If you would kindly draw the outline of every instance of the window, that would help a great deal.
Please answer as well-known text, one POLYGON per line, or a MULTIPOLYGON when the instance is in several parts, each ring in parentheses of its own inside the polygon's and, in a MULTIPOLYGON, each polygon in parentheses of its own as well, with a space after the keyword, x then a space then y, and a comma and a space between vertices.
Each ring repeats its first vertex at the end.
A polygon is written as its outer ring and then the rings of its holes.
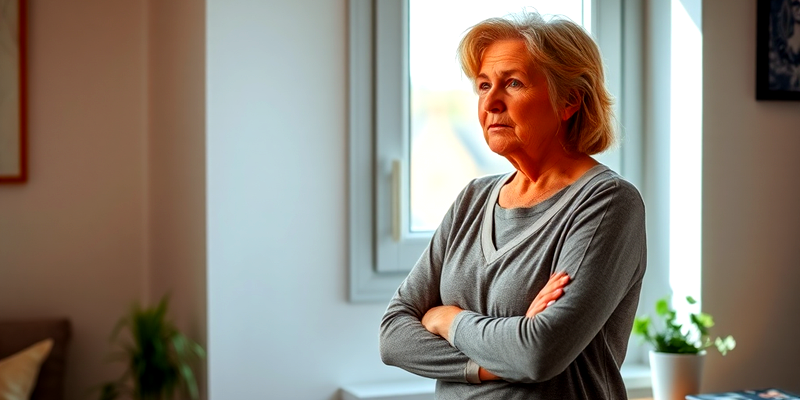
POLYGON ((590 3, 582 0, 549 0, 463 1, 431 1, 410 0, 408 5, 409 119, 408 148, 407 166, 403 172, 408 174, 408 190, 405 194, 409 199, 408 210, 403 210, 409 232, 429 232, 434 230, 457 194, 471 179, 477 176, 508 172, 512 168, 506 159, 491 152, 485 143, 476 116, 477 97, 469 80, 463 74, 455 56, 455 49, 465 29, 490 16, 501 16, 508 13, 532 8, 544 13, 563 15, 585 26, 590 26, 590 3))
MULTIPOLYGON (((617 100, 616 108, 621 146, 618 151, 603 155, 599 160, 619 172, 640 189, 647 205, 648 265, 640 301, 640 313, 650 312, 656 299, 673 292, 677 300, 688 294, 700 299, 702 135, 702 53, 701 0, 672 0, 668 2, 605 0, 587 0, 582 5, 583 21, 600 45, 606 64, 607 85, 617 100)), ((379 266, 378 241, 397 238, 391 260, 398 260, 402 248, 411 248, 416 239, 424 246, 428 241, 424 231, 431 223, 413 221, 413 186, 408 186, 415 167, 392 160, 408 160, 413 154, 415 122, 408 117, 415 106, 407 100, 412 95, 406 82, 415 62, 406 52, 415 39, 413 29, 403 24, 414 11, 412 3, 351 0, 350 74, 350 301, 387 301, 423 249, 411 251, 409 259, 392 267, 379 266), (387 142, 383 128, 395 126, 392 154, 382 155, 387 142), (395 89, 386 91, 381 79, 395 80, 395 89), (402 196, 393 196, 392 191, 409 190, 402 196), (384 3, 394 3, 394 9, 386 9, 384 3), (393 217, 401 224, 390 225, 393 217), (395 61, 384 60, 394 55, 395 61)), ((633 338, 626 358, 627 370, 623 372, 631 397, 649 397, 649 370, 634 364, 647 364, 647 349, 633 338)), ((449 55, 455 59, 455 45, 449 55)), ((675 307, 683 307, 683 301, 677 301, 675 307)))
POLYGON ((673 293, 673 306, 684 319, 678 322, 689 323, 688 313, 701 311, 701 252, 702 218, 701 201, 702 181, 702 40, 700 2, 696 0, 672 0, 671 5, 670 128, 669 233, 669 255, 670 287, 673 293), (683 299, 691 294, 700 302, 693 306, 688 305, 683 299))
MULTIPOLYGON (((622 0, 557 0, 485 2, 471 4, 461 1, 449 5, 444 2, 351 0, 350 5, 350 141, 349 145, 350 297, 352 301, 387 300, 419 257, 439 221, 459 190, 474 176, 509 171, 513 168, 503 159, 487 152, 474 111, 475 104, 470 83, 461 73, 455 59, 456 46, 461 35, 470 26, 488 17, 506 15, 532 5, 542 14, 562 14, 587 27, 599 43, 605 59, 607 82, 612 93, 619 100, 622 89, 622 0), (446 111, 433 114, 445 104, 446 111)), ((642 141, 625 137, 625 145, 600 154, 599 160, 637 184, 640 167, 638 146, 626 147, 629 141, 637 145, 642 141)), ((617 116, 624 124, 624 104, 617 104, 617 116)))

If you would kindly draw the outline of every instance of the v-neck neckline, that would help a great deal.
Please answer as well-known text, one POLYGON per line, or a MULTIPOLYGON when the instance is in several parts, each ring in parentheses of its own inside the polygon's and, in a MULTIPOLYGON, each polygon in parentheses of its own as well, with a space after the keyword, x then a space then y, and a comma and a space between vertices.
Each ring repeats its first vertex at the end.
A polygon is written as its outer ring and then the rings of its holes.
POLYGON ((481 227, 481 241, 484 257, 487 264, 493 262, 540 229, 559 211, 564 207, 584 185, 594 177, 609 169, 604 164, 598 164, 588 170, 574 182, 566 188, 562 196, 552 205, 532 224, 498 249, 495 245, 493 238, 494 220, 494 207, 497 202, 501 188, 510 180, 514 172, 509 173, 497 181, 486 202, 481 227))

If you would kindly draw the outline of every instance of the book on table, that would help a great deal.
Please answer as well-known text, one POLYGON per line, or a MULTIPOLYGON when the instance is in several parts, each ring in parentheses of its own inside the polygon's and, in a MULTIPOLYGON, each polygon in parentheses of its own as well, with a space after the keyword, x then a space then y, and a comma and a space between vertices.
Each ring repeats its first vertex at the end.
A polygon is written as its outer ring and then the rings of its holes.
POLYGON ((772 399, 795 400, 800 400, 800 396, 782 390, 770 388, 771 389, 749 390, 726 392, 692 395, 687 395, 685 400, 757 400, 772 399))

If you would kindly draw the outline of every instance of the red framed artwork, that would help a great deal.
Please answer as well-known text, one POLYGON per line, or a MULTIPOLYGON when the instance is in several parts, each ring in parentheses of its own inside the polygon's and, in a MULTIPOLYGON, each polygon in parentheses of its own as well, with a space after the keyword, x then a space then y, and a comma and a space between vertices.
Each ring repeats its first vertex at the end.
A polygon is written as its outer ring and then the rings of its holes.
POLYGON ((0 63, 0 183, 19 183, 27 181, 27 144, 26 57, 26 41, 27 25, 26 0, 0 0, 0 63))

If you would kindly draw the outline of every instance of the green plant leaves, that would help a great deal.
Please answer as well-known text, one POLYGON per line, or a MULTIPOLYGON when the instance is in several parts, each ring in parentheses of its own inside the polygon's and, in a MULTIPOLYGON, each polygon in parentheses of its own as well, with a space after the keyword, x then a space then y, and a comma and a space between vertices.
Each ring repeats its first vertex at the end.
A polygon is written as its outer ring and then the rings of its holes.
POLYGON ((658 300, 656 304, 656 311, 657 315, 661 316, 665 316, 669 313, 670 309, 669 303, 668 302, 668 298, 665 298, 658 300))
POLYGON ((633 328, 633 333, 638 335, 645 336, 649 336, 649 329, 651 321, 649 316, 645 316, 643 317, 639 317, 635 318, 633 328))
POLYGON ((723 356, 727 354, 727 352, 734 349, 736 345, 736 343, 733 337, 730 335, 723 339, 718 337, 715 341, 715 344, 718 350, 723 356))
POLYGON ((668 332, 666 333, 660 333, 655 335, 656 343, 655 350, 659 352, 685 354, 695 354, 702 350, 692 343, 682 334, 673 332, 668 332))
POLYGON ((167 319, 168 301, 165 295, 155 307, 143 308, 134 303, 129 313, 119 320, 112 331, 111 340, 120 350, 113 353, 114 359, 125 362, 128 368, 123 376, 117 381, 106 383, 101 387, 100 400, 114 400, 125 392, 130 392, 135 400, 154 400, 173 399, 177 391, 182 390, 192 399, 198 399, 198 389, 192 366, 206 355, 201 346, 185 336, 167 319), (127 335, 122 339, 121 334, 126 331, 127 335))
MULTIPOLYGON (((685 354, 695 354, 714 344, 723 356, 735 347, 735 341, 730 335, 724 339, 718 338, 712 342, 709 337, 709 328, 714 327, 714 321, 711 315, 705 313, 689 314, 691 324, 686 328, 681 324, 677 323, 677 313, 670 307, 669 296, 658 300, 655 305, 656 313, 663 322, 658 326, 646 315, 635 318, 631 334, 642 337, 646 341, 653 345, 655 351, 659 352, 685 354), (651 328, 655 332, 651 334, 651 328)), ((697 304, 696 300, 688 295, 685 300, 690 304, 697 304)))
POLYGON ((707 336, 709 333, 707 329, 714 326, 714 322, 712 317, 708 314, 702 312, 697 314, 690 314, 690 319, 702 336, 707 336))

